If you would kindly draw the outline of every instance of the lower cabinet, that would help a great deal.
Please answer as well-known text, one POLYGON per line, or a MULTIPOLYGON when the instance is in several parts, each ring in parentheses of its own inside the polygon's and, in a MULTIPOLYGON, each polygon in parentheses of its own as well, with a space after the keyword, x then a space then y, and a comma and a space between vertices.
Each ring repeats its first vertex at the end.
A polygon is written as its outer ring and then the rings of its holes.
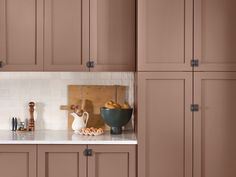
POLYGON ((3 177, 112 177, 136 177, 136 145, 0 145, 0 176, 3 177))
POLYGON ((190 106, 192 102, 192 73, 184 72, 158 72, 139 72, 138 75, 138 151, 138 177, 192 177, 192 114, 190 110, 190 106))
POLYGON ((102 177, 136 177, 136 170, 135 166, 136 160, 135 158, 136 154, 136 145, 72 145, 38 145, 38 177, 102 177))
POLYGON ((88 148, 92 150, 92 156, 88 156, 88 177, 136 177, 136 146, 134 145, 89 145, 88 148))
POLYGON ((3 177, 36 177, 36 158, 37 154, 36 149, 36 145, 0 145, 0 176, 3 177))
POLYGON ((84 156, 83 152, 86 148, 86 145, 38 145, 38 177, 86 177, 86 170, 87 160, 86 156, 84 156))

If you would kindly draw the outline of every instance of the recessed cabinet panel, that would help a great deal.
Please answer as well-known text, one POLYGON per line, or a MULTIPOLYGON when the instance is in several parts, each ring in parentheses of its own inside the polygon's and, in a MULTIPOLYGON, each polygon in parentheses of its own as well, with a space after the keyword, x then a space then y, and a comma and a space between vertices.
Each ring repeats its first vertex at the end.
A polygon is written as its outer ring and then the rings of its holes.
POLYGON ((236 177, 236 170, 235 166, 236 160, 236 143, 235 139, 236 131, 235 127, 236 123, 236 106, 236 73, 214 73, 195 73, 195 101, 200 107, 200 111, 195 113, 194 122, 194 145, 195 143, 194 152, 194 176, 211 177, 236 177))
POLYGON ((0 60, 3 66, 0 70, 37 70, 42 70, 43 63, 42 52, 42 42, 43 38, 42 33, 42 21, 39 19, 42 18, 42 0, 37 1, 35 0, 0 0, 0 60))
POLYGON ((138 149, 138 176, 141 177, 158 177, 157 176, 172 177, 176 176, 183 177, 191 176, 192 170, 191 158, 192 154, 192 116, 190 108, 192 97, 192 83, 191 81, 192 73, 143 73, 139 72, 138 75, 138 140, 139 144, 138 149))
POLYGON ((86 175, 86 156, 83 155, 83 152, 86 147, 85 145, 38 145, 38 177, 85 177, 86 175))
POLYGON ((95 61, 95 67, 90 70, 94 71, 104 70, 107 71, 134 71, 135 67, 135 0, 91 0, 90 3, 90 60, 95 61))
POLYGON ((136 177, 135 158, 136 151, 135 150, 135 145, 89 145, 89 148, 93 150, 93 155, 88 157, 88 177, 136 177))
POLYGON ((194 52, 195 58, 200 59, 200 65, 195 69, 198 71, 236 71, 236 19, 236 13, 235 9, 236 5, 236 0, 196 0, 194 5, 195 9, 194 13, 195 23, 195 30, 194 36, 195 48, 194 52))
POLYGON ((89 38, 88 34, 89 30, 88 25, 86 27, 86 23, 88 23, 89 2, 85 0, 45 0, 45 24, 44 28, 45 32, 44 42, 45 56, 45 70, 75 70, 79 71, 85 69, 84 61, 83 61, 86 57, 87 61, 89 59, 88 54, 88 46, 86 46, 88 38, 89 38))
POLYGON ((190 61, 192 58, 192 21, 193 13, 192 0, 138 0, 138 71, 168 71, 185 70, 190 71, 191 69, 190 61))
POLYGON ((72 153, 74 152, 69 153, 57 152, 50 152, 52 153, 47 153, 46 156, 47 162, 46 160, 47 168, 49 169, 47 172, 47 176, 51 177, 68 176, 73 177, 77 177, 79 176, 78 172, 79 172, 78 168, 79 162, 79 158, 78 153, 72 153), (64 166, 66 161, 68 165, 64 166), (62 166, 64 168, 61 168, 62 166), (60 168, 58 168, 59 166, 60 168))
POLYGON ((36 177, 36 145, 0 145, 0 170, 1 174, 0 176, 5 177, 36 177))

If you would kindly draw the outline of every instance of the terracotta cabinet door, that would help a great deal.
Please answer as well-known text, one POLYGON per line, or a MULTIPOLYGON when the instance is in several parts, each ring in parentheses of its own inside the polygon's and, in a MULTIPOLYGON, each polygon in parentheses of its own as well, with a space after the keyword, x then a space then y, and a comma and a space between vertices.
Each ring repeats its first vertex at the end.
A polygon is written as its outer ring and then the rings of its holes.
POLYGON ((194 9, 195 26, 194 33, 194 57, 199 60, 199 67, 196 67, 196 71, 236 71, 236 19, 236 13, 235 9, 236 5, 236 0, 195 0, 194 9))
POLYGON ((90 60, 94 61, 95 67, 90 69, 92 71, 135 71, 135 7, 135 0, 90 0, 90 60))
POLYGON ((42 28, 43 24, 42 20, 43 16, 43 0, 0 0, 0 71, 21 71, 23 70, 28 71, 43 70, 43 53, 42 49, 43 43, 43 30, 42 28))
POLYGON ((36 177, 36 145, 0 145, 0 172, 2 177, 36 177))
POLYGON ((38 145, 38 177, 86 177, 86 168, 87 158, 83 153, 87 146, 85 145, 38 145))
POLYGON ((195 97, 194 99, 196 104, 199 104, 200 110, 194 114, 194 177, 236 177, 236 170, 235 166, 236 162, 236 143, 235 139, 236 135, 236 96, 236 73, 230 72, 225 73, 223 72, 204 72, 204 73, 195 73, 195 97))
POLYGON ((178 72, 163 72, 159 73, 151 72, 148 73, 140 72, 138 74, 138 109, 137 107, 138 115, 138 177, 192 177, 192 113, 190 109, 190 106, 192 102, 192 73, 178 72))
POLYGON ((54 71, 54 70, 63 71, 82 71, 87 70, 86 63, 89 59, 89 0, 45 0, 45 4, 44 21, 45 19, 44 30, 45 34, 44 39, 44 51, 45 49, 44 58, 44 66, 45 70, 54 71))
POLYGON ((193 0, 138 0, 138 42, 137 46, 138 60, 138 71, 191 71, 191 67, 190 62, 192 58, 192 37, 193 19, 193 0))
POLYGON ((92 149, 92 156, 88 156, 88 177, 136 177, 136 167, 135 169, 136 161, 136 146, 134 145, 88 145, 89 149, 92 149))

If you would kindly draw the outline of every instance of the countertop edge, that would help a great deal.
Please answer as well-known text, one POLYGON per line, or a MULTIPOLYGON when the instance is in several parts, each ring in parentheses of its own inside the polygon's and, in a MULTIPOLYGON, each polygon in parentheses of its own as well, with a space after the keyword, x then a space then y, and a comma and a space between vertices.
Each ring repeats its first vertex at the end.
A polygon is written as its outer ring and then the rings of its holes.
POLYGON ((43 144, 47 145, 51 144, 52 145, 97 145, 95 144, 100 145, 136 145, 138 144, 137 141, 104 141, 79 141, 75 142, 71 141, 18 141, 20 140, 14 141, 1 141, 0 139, 0 145, 22 145, 20 144, 25 145, 45 145, 43 144))
POLYGON ((124 131, 122 134, 118 135, 113 135, 108 132, 110 131, 106 131, 103 135, 95 136, 85 136, 76 134, 72 131, 57 131, 49 130, 30 132, 20 132, 1 131, 0 129, 0 145, 14 145, 14 144, 18 145, 22 144, 23 145, 30 144, 28 145, 59 144, 57 145, 62 144, 61 145, 65 144, 77 145, 81 144, 82 145, 100 145, 106 145, 104 144, 111 145, 137 145, 138 141, 135 132, 129 131, 124 131))

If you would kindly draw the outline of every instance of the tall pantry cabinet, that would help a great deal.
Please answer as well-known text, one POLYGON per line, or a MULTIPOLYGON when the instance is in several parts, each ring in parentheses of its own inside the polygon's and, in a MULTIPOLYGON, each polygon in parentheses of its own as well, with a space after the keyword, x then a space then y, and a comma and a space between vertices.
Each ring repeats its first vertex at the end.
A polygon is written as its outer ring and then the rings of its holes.
POLYGON ((236 5, 235 0, 138 0, 138 72, 137 76, 138 86, 138 138, 139 142, 138 151, 138 177, 171 177, 175 176, 184 177, 236 177, 235 162, 236 156, 235 129, 236 123, 235 119, 236 115, 236 54, 236 13, 235 9, 236 5))

